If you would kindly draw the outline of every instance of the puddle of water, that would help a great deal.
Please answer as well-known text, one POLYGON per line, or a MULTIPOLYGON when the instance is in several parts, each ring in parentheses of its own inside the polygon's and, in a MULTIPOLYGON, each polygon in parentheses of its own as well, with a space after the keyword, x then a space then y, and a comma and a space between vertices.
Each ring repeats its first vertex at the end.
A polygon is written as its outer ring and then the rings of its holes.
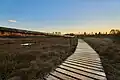
POLYGON ((23 44, 19 44, 23 46, 28 46, 34 44, 32 43, 25 43, 23 44))

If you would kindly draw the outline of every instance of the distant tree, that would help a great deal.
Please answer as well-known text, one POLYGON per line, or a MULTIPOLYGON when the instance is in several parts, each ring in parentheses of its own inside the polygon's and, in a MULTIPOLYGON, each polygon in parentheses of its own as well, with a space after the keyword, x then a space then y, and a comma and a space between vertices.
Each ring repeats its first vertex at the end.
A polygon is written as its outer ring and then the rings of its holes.
POLYGON ((115 30, 116 34, 120 34, 120 30, 117 29, 115 30))
POLYGON ((110 34, 115 35, 119 35, 120 34, 120 30, 116 29, 117 30, 113 29, 110 31, 110 34))
POLYGON ((61 32, 58 32, 59 35, 61 35, 61 32))
POLYGON ((101 32, 98 32, 97 36, 99 37, 103 34, 101 32))
POLYGON ((88 35, 86 34, 88 33, 84 32, 84 36, 88 35))
POLYGON ((96 38, 98 35, 96 32, 95 34, 96 38))
POLYGON ((94 34, 97 35, 97 33, 94 34))
POLYGON ((57 32, 54 33, 57 35, 57 32))
POLYGON ((107 35, 107 31, 105 34, 107 35))
POLYGON ((101 32, 99 32, 98 35, 101 35, 101 32))
POLYGON ((115 30, 113 28, 110 32, 110 34, 115 35, 115 30))
POLYGON ((74 36, 76 34, 70 33, 70 36, 74 36))
POLYGON ((91 32, 91 35, 93 35, 93 32, 91 32))

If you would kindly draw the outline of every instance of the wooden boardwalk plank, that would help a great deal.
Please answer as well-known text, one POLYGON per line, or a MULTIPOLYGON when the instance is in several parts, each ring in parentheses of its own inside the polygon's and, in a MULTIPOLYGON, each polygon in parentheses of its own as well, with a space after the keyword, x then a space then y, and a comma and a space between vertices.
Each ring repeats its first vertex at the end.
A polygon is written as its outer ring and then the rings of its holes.
POLYGON ((60 68, 65 69, 67 69, 71 71, 84 76, 92 79, 103 79, 105 77, 100 75, 94 74, 84 69, 82 69, 79 67, 74 66, 70 65, 72 66, 68 65, 70 66, 66 65, 68 66, 60 65, 60 68))
MULTIPOLYGON (((80 75, 77 73, 75 73, 67 69, 68 70, 64 69, 58 68, 56 70, 65 74, 72 76, 76 78, 75 80, 77 79, 82 80, 82 79, 87 80, 93 80, 93 79, 86 77, 82 75, 80 75)), ((66 78, 66 80, 67 80, 67 79, 66 78)))
POLYGON ((76 50, 73 55, 72 55, 65 60, 59 67, 54 70, 56 71, 51 72, 50 75, 47 76, 46 80, 107 80, 102 66, 101 61, 98 54, 85 42, 82 40, 80 39, 79 38, 78 43, 76 50))
POLYGON ((55 71, 51 74, 53 74, 60 77, 61 78, 65 80, 73 80, 77 78, 72 77, 69 75, 62 73, 64 72, 59 71, 55 71))

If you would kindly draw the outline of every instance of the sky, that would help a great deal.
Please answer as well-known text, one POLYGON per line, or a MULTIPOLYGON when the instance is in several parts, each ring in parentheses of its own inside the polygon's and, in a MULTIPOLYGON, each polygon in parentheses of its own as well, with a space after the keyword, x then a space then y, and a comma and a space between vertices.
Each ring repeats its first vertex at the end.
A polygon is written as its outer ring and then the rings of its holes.
POLYGON ((73 32, 73 33, 84 32, 84 31, 89 32, 96 32, 100 31, 103 32, 109 32, 111 28, 112 29, 120 29, 120 0, 0 0, 0 26, 4 26, 14 28, 31 30, 48 32, 59 31, 64 33, 68 33, 73 32))

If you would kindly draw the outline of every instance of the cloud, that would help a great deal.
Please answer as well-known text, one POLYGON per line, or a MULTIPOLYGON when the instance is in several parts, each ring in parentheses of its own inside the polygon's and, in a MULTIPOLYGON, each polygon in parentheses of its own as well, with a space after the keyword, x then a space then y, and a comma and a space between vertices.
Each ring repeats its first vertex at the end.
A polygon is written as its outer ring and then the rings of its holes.
POLYGON ((15 22, 17 21, 15 20, 8 20, 8 22, 16 23, 15 22))

